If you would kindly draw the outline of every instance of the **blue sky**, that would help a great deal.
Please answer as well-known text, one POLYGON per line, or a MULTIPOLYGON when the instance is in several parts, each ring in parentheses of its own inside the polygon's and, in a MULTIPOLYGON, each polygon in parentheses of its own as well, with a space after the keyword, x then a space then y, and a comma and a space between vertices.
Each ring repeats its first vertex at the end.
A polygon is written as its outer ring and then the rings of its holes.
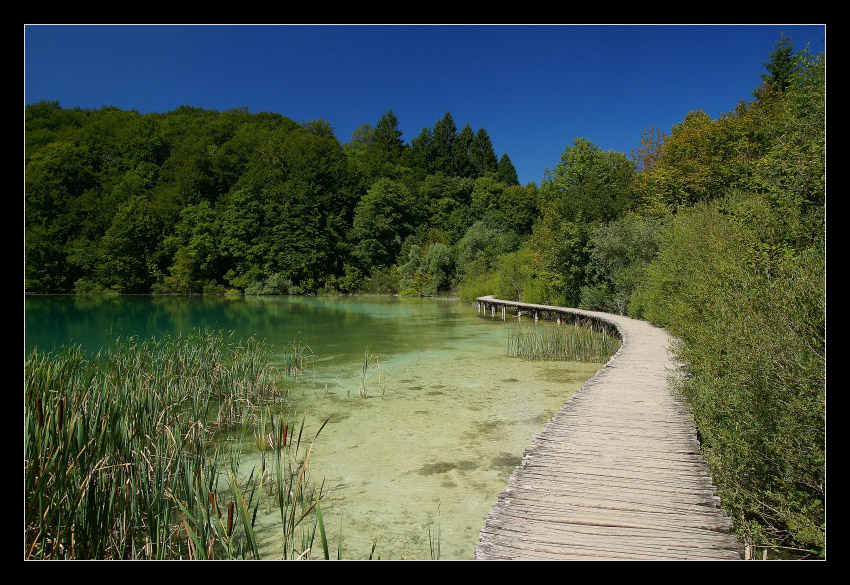
POLYGON ((475 129, 486 128, 498 156, 508 152, 523 184, 541 181, 545 169, 554 167, 565 147, 581 136, 603 148, 628 153, 637 145, 643 128, 654 126, 666 132, 690 111, 701 108, 714 117, 730 111, 759 84, 764 62, 784 30, 801 50, 808 42, 815 53, 825 48, 826 25, 596 26, 443 26, 26 26, 25 31, 25 104, 51 99, 66 107, 98 108, 107 105, 147 112, 166 112, 183 105, 223 110, 246 105, 251 112, 274 111, 301 122, 322 117, 332 125, 342 143, 363 123, 375 124, 390 107, 398 117, 406 143, 450 111, 459 129, 467 122, 475 129))

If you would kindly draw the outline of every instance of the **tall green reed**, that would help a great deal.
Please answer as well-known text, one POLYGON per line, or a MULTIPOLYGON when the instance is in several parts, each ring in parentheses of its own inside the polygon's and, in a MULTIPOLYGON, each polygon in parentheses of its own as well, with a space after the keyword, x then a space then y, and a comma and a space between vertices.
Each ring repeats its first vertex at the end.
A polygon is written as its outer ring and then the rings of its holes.
POLYGON ((266 345, 254 339, 241 344, 219 332, 195 332, 185 336, 120 340, 93 356, 72 345, 47 354, 34 349, 25 357, 25 559, 68 558, 164 559, 171 558, 258 558, 260 554, 255 525, 260 505, 281 508, 282 527, 280 549, 284 558, 308 557, 316 529, 314 506, 322 494, 310 485, 308 471, 309 450, 304 455, 303 422, 295 440, 285 392, 277 387, 278 372, 271 366, 266 345), (248 468, 242 462, 244 439, 250 430, 263 437, 261 465, 248 468), (273 470, 266 465, 267 451, 275 466, 273 470))
POLYGON ((590 362, 606 362, 619 348, 621 344, 619 338, 603 328, 599 330, 589 327, 567 324, 556 327, 548 323, 525 326, 518 326, 509 337, 507 348, 507 354, 512 357, 519 357, 531 360, 556 360, 590 362))

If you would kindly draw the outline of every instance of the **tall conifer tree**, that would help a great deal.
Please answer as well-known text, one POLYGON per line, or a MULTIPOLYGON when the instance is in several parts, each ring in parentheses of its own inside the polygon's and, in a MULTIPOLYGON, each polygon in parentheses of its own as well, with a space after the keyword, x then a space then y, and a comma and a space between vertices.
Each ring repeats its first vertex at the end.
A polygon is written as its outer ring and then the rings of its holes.
POLYGON ((452 175, 464 177, 473 177, 475 172, 470 160, 470 148, 476 136, 467 122, 454 141, 453 146, 452 175))
POLYGON ((453 145, 457 135, 457 129, 455 123, 449 111, 435 124, 433 131, 433 150, 436 170, 451 174, 452 170, 453 150, 453 145))
POLYGON ((429 127, 424 127, 418 136, 411 141, 407 154, 408 165, 415 168, 420 169, 427 174, 432 174, 435 170, 435 164, 433 132, 429 127))
POLYGON ((520 185, 516 170, 512 162, 507 153, 504 153, 498 163, 497 174, 499 180, 510 186, 516 185, 520 185))
POLYGON ((765 83, 777 90, 784 93, 790 84, 797 67, 797 60, 793 48, 793 43, 791 37, 786 36, 783 32, 773 51, 768 54, 769 60, 763 64, 769 73, 760 75, 765 83))
POLYGON ((376 147, 392 161, 398 161, 403 154, 404 144, 401 138, 402 133, 398 128, 398 119, 390 108, 381 118, 377 124, 373 137, 376 147))
POLYGON ((482 126, 478 131, 470 147, 470 160, 478 176, 482 176, 488 172, 494 172, 497 170, 498 162, 493 146, 488 134, 482 126))

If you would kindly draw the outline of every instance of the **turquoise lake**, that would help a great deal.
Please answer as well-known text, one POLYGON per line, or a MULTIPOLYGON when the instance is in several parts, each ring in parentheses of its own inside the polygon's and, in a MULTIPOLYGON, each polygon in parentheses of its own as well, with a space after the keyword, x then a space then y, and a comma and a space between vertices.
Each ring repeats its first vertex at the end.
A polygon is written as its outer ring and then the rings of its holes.
MULTIPOLYGON (((476 307, 447 298, 419 299, 388 297, 197 297, 137 296, 30 296, 25 298, 25 351, 35 346, 46 351, 70 342, 95 351, 117 336, 146 336, 187 332, 200 328, 230 331, 238 338, 263 338, 274 349, 295 338, 305 340, 314 352, 309 368, 297 382, 284 378, 296 410, 305 415, 312 430, 331 417, 312 449, 310 460, 311 480, 324 483, 327 496, 323 508, 328 535, 335 552, 341 528, 343 558, 367 558, 376 538, 375 556, 386 559, 427 559, 432 555, 428 537, 439 535, 441 559, 471 559, 486 516, 537 431, 602 364, 567 362, 533 362, 505 356, 507 340, 518 323, 478 315, 476 307), (377 357, 366 374, 367 398, 360 397, 365 351, 377 357)), ((275 513, 271 511, 258 517, 264 556, 276 558, 275 513)))

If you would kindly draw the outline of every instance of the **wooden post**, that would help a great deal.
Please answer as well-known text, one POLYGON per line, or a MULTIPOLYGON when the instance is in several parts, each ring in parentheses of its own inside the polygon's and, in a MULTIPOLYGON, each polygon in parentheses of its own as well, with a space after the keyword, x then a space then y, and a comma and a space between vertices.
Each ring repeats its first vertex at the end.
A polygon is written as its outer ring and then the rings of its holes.
POLYGON ((504 305, 502 308, 502 313, 503 321, 507 320, 506 319, 506 308, 504 305))

